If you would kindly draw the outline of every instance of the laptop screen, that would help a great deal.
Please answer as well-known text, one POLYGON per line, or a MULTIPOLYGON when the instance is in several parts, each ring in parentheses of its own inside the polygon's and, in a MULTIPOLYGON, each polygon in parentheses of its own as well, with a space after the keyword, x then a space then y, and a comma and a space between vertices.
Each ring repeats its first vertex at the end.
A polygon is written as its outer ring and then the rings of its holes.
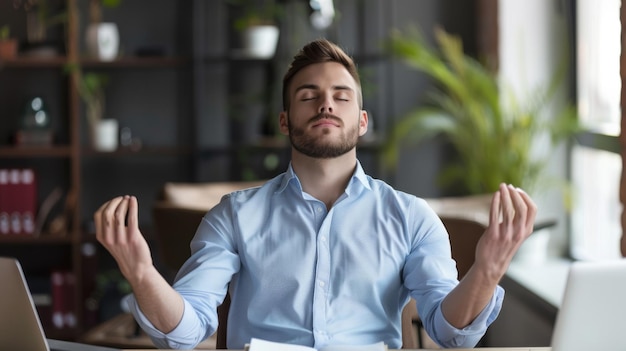
POLYGON ((626 350, 626 338, 624 334, 626 321, 626 260, 614 260, 597 262, 574 262, 570 269, 562 304, 558 312, 552 340, 552 351, 626 350))
POLYGON ((14 350, 48 351, 49 350, 45 335, 36 310, 21 267, 19 263, 16 259, 4 257, 0 257, 0 301, 0 344, 3 349, 14 350))

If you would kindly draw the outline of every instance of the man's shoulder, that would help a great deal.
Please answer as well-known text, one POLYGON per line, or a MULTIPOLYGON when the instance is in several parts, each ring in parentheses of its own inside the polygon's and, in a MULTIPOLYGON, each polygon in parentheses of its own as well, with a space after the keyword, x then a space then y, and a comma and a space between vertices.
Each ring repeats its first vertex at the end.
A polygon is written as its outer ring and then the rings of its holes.
POLYGON ((252 186, 237 190, 232 192, 227 195, 231 201, 241 202, 241 203, 249 201, 255 198, 269 196, 279 190, 281 186, 282 182, 282 175, 277 176, 277 177, 267 180, 258 181, 252 186))
POLYGON ((397 189, 388 183, 383 180, 374 178, 368 176, 368 180, 370 188, 376 195, 380 197, 388 200, 392 198, 405 204, 412 203, 419 206, 428 206, 427 202, 422 198, 414 194, 409 193, 402 190, 397 189))

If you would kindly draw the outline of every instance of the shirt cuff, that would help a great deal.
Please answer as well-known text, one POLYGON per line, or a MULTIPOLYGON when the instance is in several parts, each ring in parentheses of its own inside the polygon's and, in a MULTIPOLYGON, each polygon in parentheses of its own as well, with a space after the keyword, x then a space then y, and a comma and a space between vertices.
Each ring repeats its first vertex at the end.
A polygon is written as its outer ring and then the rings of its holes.
MULTIPOLYGON (((190 334, 191 331, 198 330, 199 326, 199 322, 193 313, 186 313, 184 312, 180 322, 173 330, 168 333, 163 333, 154 326, 142 312, 133 295, 131 294, 125 297, 123 301, 126 304, 140 326, 150 337, 157 347, 164 348, 183 349, 181 348, 193 349, 197 344, 194 339, 194 334, 190 334)), ((184 311, 192 311, 192 306, 183 298, 184 306, 184 311)))
POLYGON ((462 329, 459 329, 451 325, 445 318, 440 307, 435 315, 434 321, 435 329, 437 332, 437 338, 442 345, 446 347, 474 347, 485 333, 489 325, 497 318, 502 306, 504 295, 504 289, 498 285, 490 301, 476 318, 469 325, 462 329))

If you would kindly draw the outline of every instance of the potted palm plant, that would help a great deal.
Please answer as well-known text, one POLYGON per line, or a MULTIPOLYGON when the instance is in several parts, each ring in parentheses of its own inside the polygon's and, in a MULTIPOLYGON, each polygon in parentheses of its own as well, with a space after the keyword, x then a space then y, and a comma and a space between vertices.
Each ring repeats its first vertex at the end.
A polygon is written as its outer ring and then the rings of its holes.
POLYGON ((547 86, 537 89, 536 94, 523 103, 507 92, 496 74, 475 59, 464 53, 461 40, 437 28, 435 34, 438 49, 428 45, 420 31, 413 29, 405 32, 395 31, 386 43, 392 55, 403 60, 412 67, 434 79, 438 89, 432 93, 432 104, 416 108, 405 115, 391 128, 384 150, 383 163, 392 170, 398 162, 399 149, 408 143, 415 143, 436 135, 443 135, 452 145, 458 156, 441 174, 442 185, 461 184, 468 195, 493 193, 502 182, 516 185, 531 193, 538 190, 538 186, 558 184, 562 189, 568 189, 565 181, 548 177, 546 171, 549 153, 542 151, 543 158, 533 148, 541 138, 548 138, 553 146, 568 141, 579 129, 575 108, 569 104, 548 119, 547 114, 566 71, 564 66, 556 73, 547 86))

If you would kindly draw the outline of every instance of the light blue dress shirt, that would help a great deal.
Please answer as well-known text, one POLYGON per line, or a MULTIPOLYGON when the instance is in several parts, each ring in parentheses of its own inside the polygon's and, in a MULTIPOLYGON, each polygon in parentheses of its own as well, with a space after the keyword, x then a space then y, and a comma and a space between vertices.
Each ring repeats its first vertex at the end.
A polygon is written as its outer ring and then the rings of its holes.
POLYGON ((304 192, 292 168, 260 187, 235 192, 224 197, 220 203, 205 215, 191 243, 191 258, 180 268, 173 286, 184 298, 184 314, 178 326, 166 335, 158 330, 144 317, 132 295, 128 300, 132 313, 158 347, 191 349, 216 331, 218 322, 216 308, 223 300, 228 288, 232 299, 228 321, 228 348, 241 349, 253 337, 320 348, 328 344, 366 344, 383 341, 391 348, 401 348, 401 313, 410 296, 417 300, 419 313, 429 334, 440 345, 448 347, 473 347, 499 313, 504 293, 499 286, 489 303, 471 325, 461 330, 450 325, 442 316, 441 301, 458 283, 455 263, 452 259, 447 233, 441 221, 423 199, 395 190, 385 183, 367 176, 358 162, 356 169, 345 191, 328 211, 324 203, 304 192))

